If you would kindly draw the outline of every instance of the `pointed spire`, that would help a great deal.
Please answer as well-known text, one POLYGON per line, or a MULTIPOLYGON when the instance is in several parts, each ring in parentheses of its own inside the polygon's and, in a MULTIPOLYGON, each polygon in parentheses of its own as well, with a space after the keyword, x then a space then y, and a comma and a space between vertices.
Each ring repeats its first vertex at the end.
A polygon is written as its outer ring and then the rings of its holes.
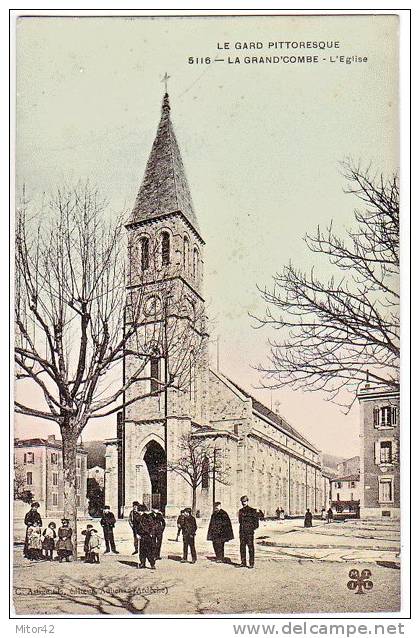
POLYGON ((143 221, 180 211, 199 233, 198 223, 194 210, 191 196, 180 152, 171 121, 170 116, 170 110, 169 96, 166 91, 163 98, 161 116, 156 135, 146 167, 145 173, 132 211, 131 222, 143 221))
POLYGON ((170 110, 169 97, 168 93, 165 93, 163 98, 162 107, 162 116, 164 113, 168 113, 169 115, 170 110))

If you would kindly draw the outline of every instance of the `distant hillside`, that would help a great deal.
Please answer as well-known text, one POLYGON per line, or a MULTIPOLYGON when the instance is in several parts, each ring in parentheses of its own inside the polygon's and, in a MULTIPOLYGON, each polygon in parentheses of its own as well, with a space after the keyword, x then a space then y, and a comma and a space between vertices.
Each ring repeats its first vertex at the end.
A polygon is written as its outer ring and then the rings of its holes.
POLYGON ((329 454, 322 454, 322 462, 323 466, 335 471, 336 469, 337 464, 343 462, 346 458, 329 454))
POLYGON ((101 441, 84 441, 83 446, 88 453, 87 464, 88 469, 97 466, 105 469, 105 457, 106 445, 101 441))

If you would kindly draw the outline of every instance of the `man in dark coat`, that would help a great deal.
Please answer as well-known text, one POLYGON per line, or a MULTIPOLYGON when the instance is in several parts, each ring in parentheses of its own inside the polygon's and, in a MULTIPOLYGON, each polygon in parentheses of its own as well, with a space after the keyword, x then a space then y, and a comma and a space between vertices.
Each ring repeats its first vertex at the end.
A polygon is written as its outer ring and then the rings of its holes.
POLYGON ((327 523, 329 523, 333 521, 333 512, 331 508, 332 507, 330 507, 327 512, 327 523))
POLYGON ((140 504, 133 516, 133 528, 139 540, 139 563, 138 567, 141 569, 146 569, 146 558, 150 564, 151 569, 155 570, 155 526, 154 517, 152 513, 148 511, 146 505, 140 504))
POLYGON ((106 547, 105 553, 109 553, 112 549, 113 554, 120 554, 116 549, 114 537, 114 528, 116 521, 114 514, 110 511, 110 507, 106 504, 103 508, 103 514, 100 523, 103 529, 104 538, 106 547))
POLYGON ((164 531, 166 526, 166 522, 164 517, 160 510, 154 507, 152 512, 154 520, 154 529, 155 551, 155 559, 160 561, 161 557, 161 548, 163 536, 164 531))
POLYGON ((195 545, 195 536, 197 529, 197 525, 195 517, 192 514, 191 508, 185 508, 183 518, 181 525, 181 530, 183 538, 183 559, 180 561, 184 563, 187 562, 188 550, 189 548, 191 552, 192 562, 193 563, 197 562, 197 557, 195 545))
POLYGON ((238 515, 239 525, 240 549, 241 563, 242 568, 247 566, 246 559, 246 549, 248 546, 249 560, 249 567, 253 569, 255 561, 254 538, 254 532, 259 526, 259 517, 257 511, 248 505, 249 500, 247 496, 242 496, 241 499, 242 507, 239 511, 238 515))
POLYGON ((312 514, 308 508, 305 514, 304 521, 304 527, 307 528, 312 527, 312 514))
POLYGON ((230 518, 226 511, 222 510, 220 501, 214 504, 214 510, 211 517, 208 530, 207 540, 212 541, 217 563, 224 562, 224 544, 234 538, 232 526, 230 518))
POLYGON ((26 532, 25 537, 24 548, 23 553, 25 557, 28 557, 28 528, 36 524, 42 527, 42 519, 38 511, 39 503, 35 501, 35 502, 31 503, 31 508, 26 514, 24 518, 24 523, 26 527, 26 532))
POLYGON ((182 509, 181 508, 180 513, 177 519, 177 530, 176 541, 180 540, 179 539, 179 535, 181 534, 182 523, 184 518, 184 509, 182 509))
POLYGON ((132 506, 132 510, 130 511, 129 518, 129 524, 132 530, 133 534, 134 550, 131 555, 133 555, 138 553, 138 539, 137 535, 134 530, 134 513, 138 511, 138 508, 140 504, 138 501, 133 501, 132 506))

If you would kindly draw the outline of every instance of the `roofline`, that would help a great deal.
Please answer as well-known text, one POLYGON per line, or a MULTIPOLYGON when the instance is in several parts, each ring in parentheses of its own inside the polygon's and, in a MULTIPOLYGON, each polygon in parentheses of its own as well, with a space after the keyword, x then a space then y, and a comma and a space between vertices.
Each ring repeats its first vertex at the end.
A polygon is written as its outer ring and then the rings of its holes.
MULTIPOLYGON (((14 449, 20 448, 33 447, 40 447, 58 450, 62 452, 62 446, 59 442, 54 444, 46 442, 35 443, 31 443, 30 440, 20 440, 14 443, 14 449)), ((88 451, 81 447, 77 447, 76 450, 79 453, 88 455, 88 451)))
MULTIPOLYGON (((254 414, 268 421, 278 430, 289 436, 297 442, 318 454, 322 452, 302 436, 302 440, 286 430, 281 428, 281 426, 270 419, 270 417, 261 413, 253 406, 252 410, 254 414)), ((253 399, 268 409, 270 409, 261 402, 250 395, 249 397, 244 394, 245 390, 242 390, 237 386, 227 377, 221 372, 217 372, 210 367, 210 371, 221 381, 225 383, 234 393, 245 401, 251 401, 252 404, 253 399)), ((283 416, 277 415, 291 427, 283 416)))

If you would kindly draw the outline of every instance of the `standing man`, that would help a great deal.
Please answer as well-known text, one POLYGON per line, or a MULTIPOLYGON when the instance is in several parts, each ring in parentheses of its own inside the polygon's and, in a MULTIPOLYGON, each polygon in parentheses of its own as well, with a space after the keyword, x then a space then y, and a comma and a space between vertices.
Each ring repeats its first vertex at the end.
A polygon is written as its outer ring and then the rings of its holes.
POLYGON ((240 549, 241 563, 242 568, 247 566, 246 559, 246 549, 248 546, 249 558, 249 567, 253 569, 255 561, 254 538, 254 532, 259 526, 259 517, 257 511, 248 505, 249 500, 247 496, 242 496, 241 499, 242 507, 239 511, 238 515, 239 525, 240 549))
POLYGON ((106 504, 103 508, 103 514, 100 523, 103 529, 103 531, 106 548, 104 554, 109 553, 111 550, 115 555, 120 553, 116 550, 114 536, 114 528, 116 521, 114 514, 110 511, 110 507, 106 504))
POLYGON ((195 544, 195 536, 197 529, 197 525, 195 517, 192 514, 191 508, 185 508, 183 518, 181 525, 181 529, 183 538, 183 559, 180 561, 183 563, 187 563, 188 549, 189 548, 191 552, 192 564, 196 563, 197 559, 195 544))
POLYGON ((151 569, 155 570, 155 544, 154 540, 155 528, 154 517, 152 513, 148 511, 146 505, 140 504, 133 518, 134 526, 134 530, 139 540, 138 544, 139 550, 139 560, 138 569, 146 569, 146 559, 150 562, 151 569))
POLYGON ((182 509, 181 508, 180 513, 177 519, 177 530, 176 541, 180 540, 179 539, 179 536, 181 532, 182 525, 184 517, 184 509, 182 509))
POLYGON ((161 559, 161 548, 163 536, 164 531, 166 526, 166 522, 164 516, 158 508, 153 508, 152 512, 154 520, 154 529, 155 551, 155 557, 156 561, 161 559))
POLYGON ((217 563, 224 562, 224 544, 234 538, 232 526, 230 518, 226 511, 222 510, 220 502, 215 502, 214 506, 214 510, 211 517, 208 530, 207 540, 212 541, 217 563))
POLYGON ((327 523, 329 523, 333 521, 333 512, 331 508, 330 506, 327 512, 327 523))
POLYGON ((132 555, 137 554, 138 552, 138 538, 134 530, 134 516, 135 512, 138 512, 139 502, 137 501, 133 501, 132 506, 132 510, 130 511, 129 518, 129 524, 132 530, 133 536, 134 548, 134 552, 133 550, 132 555))
POLYGON ((25 539, 23 552, 24 556, 28 558, 28 531, 29 527, 31 527, 36 524, 42 527, 42 519, 38 511, 39 503, 35 501, 31 505, 30 510, 26 514, 24 518, 24 523, 26 527, 25 539))

